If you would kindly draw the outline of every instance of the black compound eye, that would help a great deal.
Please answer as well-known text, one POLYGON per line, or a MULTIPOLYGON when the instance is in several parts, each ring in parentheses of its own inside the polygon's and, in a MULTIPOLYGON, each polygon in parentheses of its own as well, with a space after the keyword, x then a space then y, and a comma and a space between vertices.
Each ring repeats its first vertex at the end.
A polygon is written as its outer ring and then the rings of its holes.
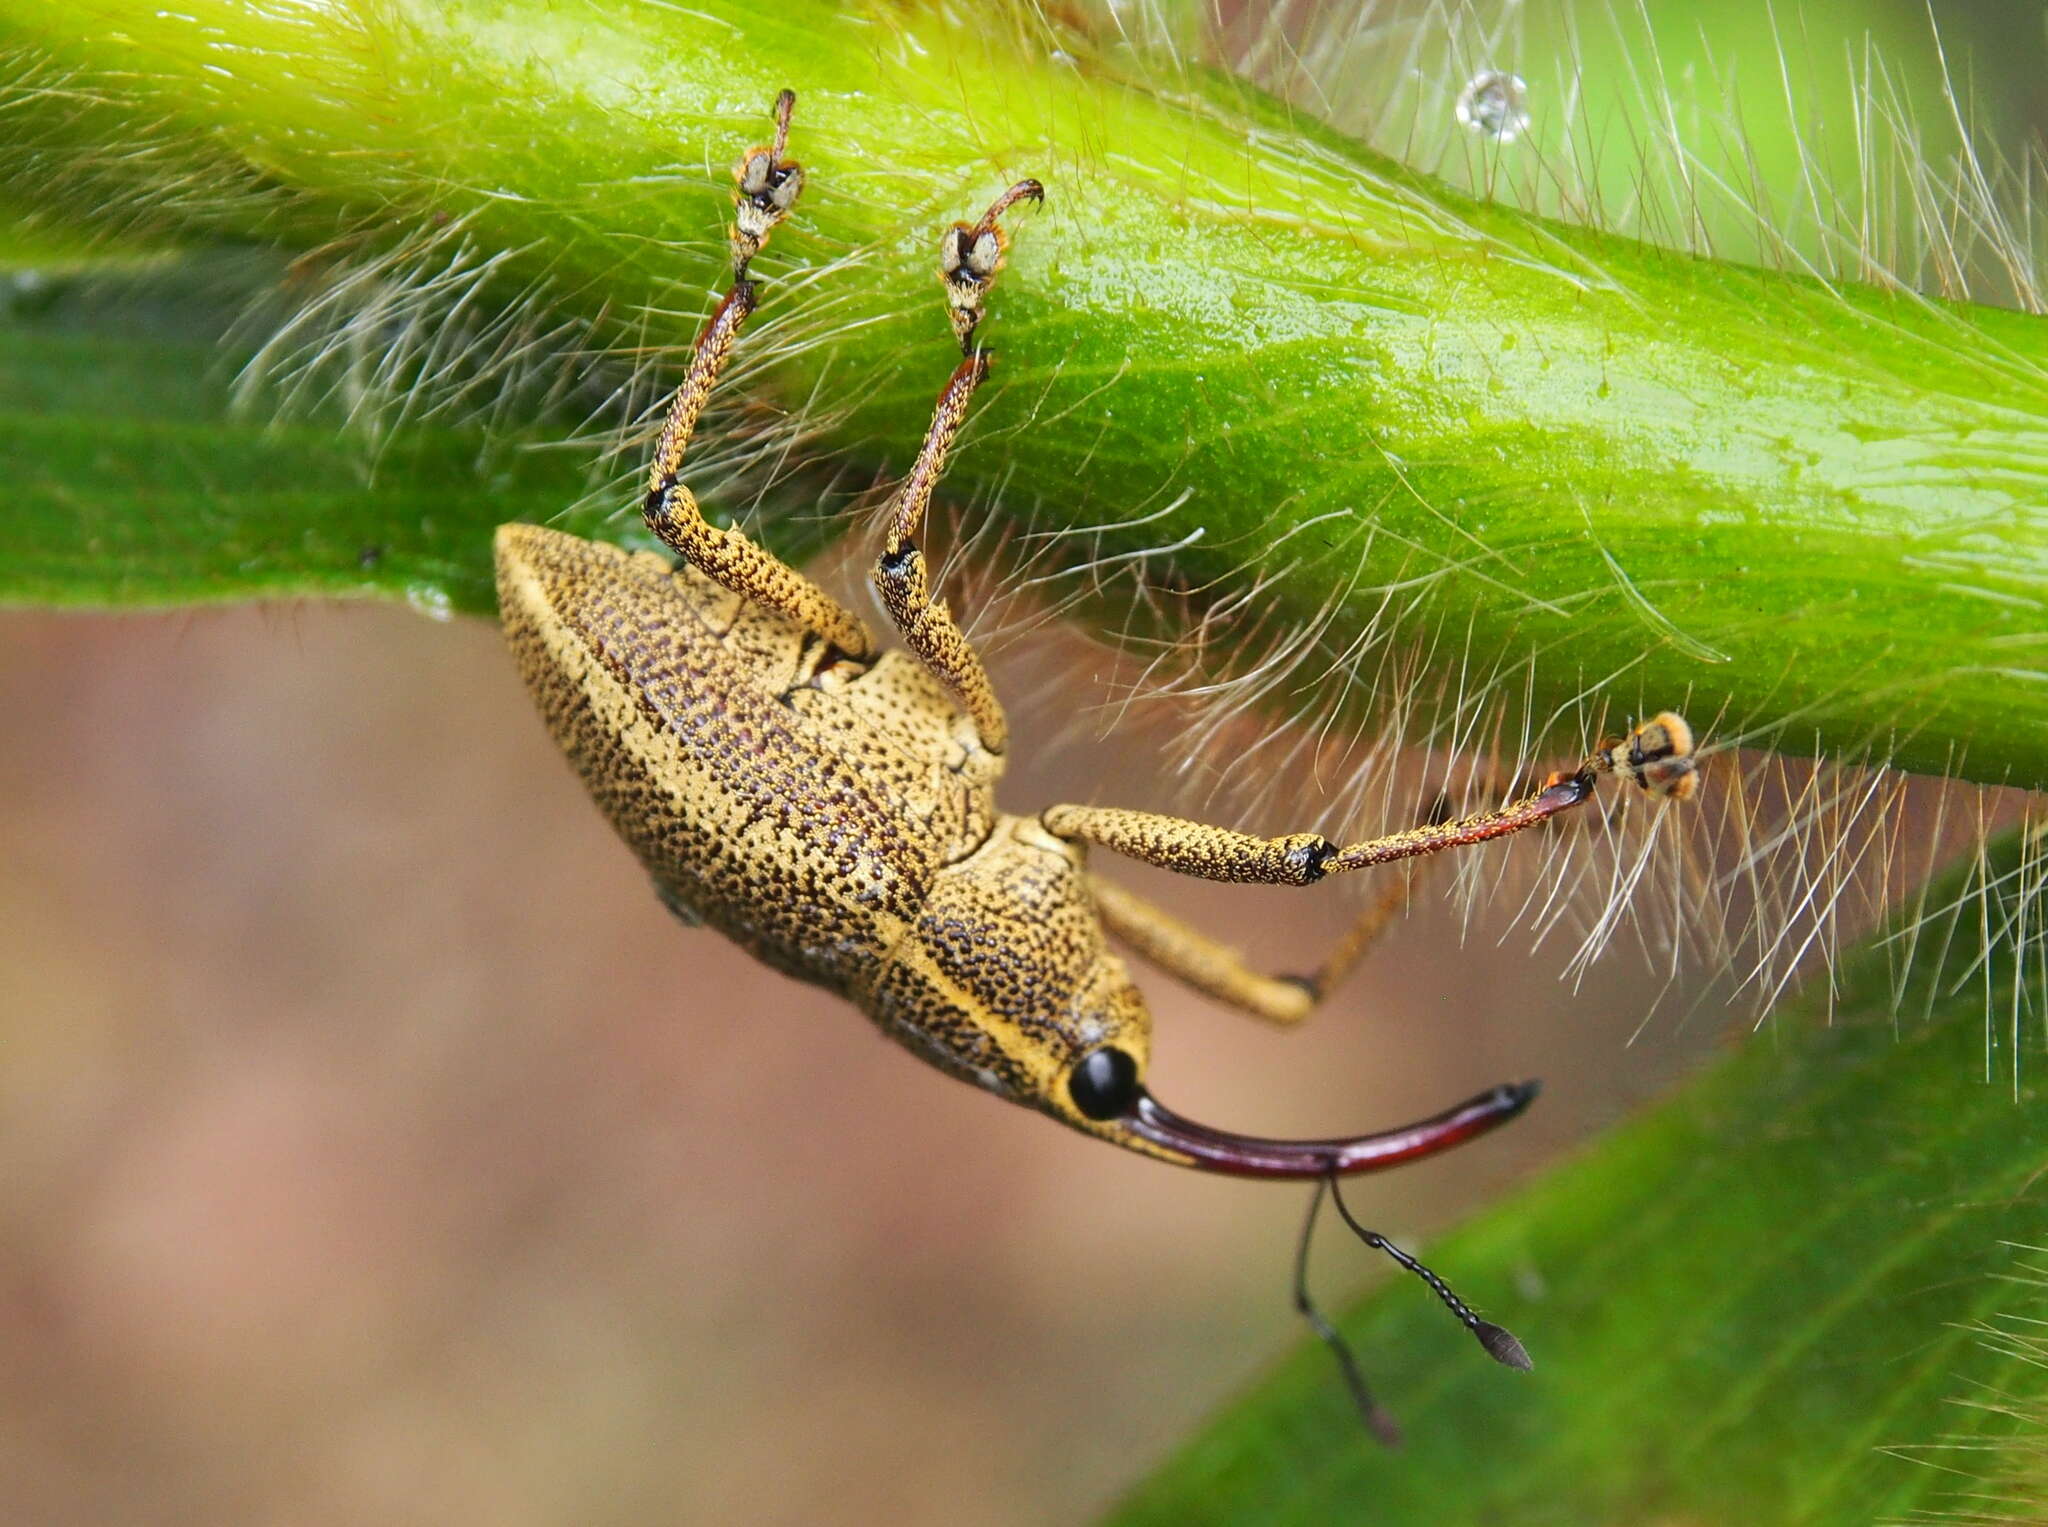
POLYGON ((1139 1091, 1137 1063, 1129 1053, 1118 1048, 1106 1046, 1088 1053, 1074 1069, 1068 1084, 1073 1102, 1083 1115, 1093 1120, 1108 1120, 1128 1112, 1139 1091))

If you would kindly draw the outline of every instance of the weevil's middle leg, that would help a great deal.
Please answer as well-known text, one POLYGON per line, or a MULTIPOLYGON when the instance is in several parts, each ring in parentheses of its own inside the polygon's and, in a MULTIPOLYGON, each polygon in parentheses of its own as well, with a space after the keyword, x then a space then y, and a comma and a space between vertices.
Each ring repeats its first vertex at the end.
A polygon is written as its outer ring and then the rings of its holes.
POLYGON ((1076 805, 1057 805, 1042 813, 1043 824, 1057 836, 1088 842, 1179 873, 1226 882, 1307 885, 1334 874, 1422 856, 1523 831, 1585 803, 1602 773, 1631 779, 1649 794, 1677 799, 1690 797, 1697 785, 1692 731, 1680 716, 1666 711, 1633 731, 1622 743, 1598 749, 1572 773, 1554 775, 1538 792, 1494 810, 1427 824, 1398 833, 1342 847, 1316 832, 1266 838, 1155 813, 1076 805))
POLYGON ((943 602, 933 597, 927 565, 917 539, 951 447, 964 421, 973 394, 989 372, 989 356, 973 342, 989 291, 1008 243, 999 222, 1000 214, 1021 199, 1042 199, 1043 191, 1036 181, 1025 180, 1005 191, 976 224, 958 223, 942 239, 941 276, 947 287, 950 315, 964 355, 939 396, 919 453, 895 501, 885 551, 875 567, 874 580, 888 612, 912 651, 962 702, 988 752, 1003 753, 1007 744, 1007 719, 979 658, 943 602))
POLYGON ((732 352, 740 328, 757 306, 757 289, 746 273, 750 261, 794 204, 803 182, 801 166, 783 157, 795 95, 784 90, 776 102, 777 130, 773 146, 751 149, 735 169, 737 217, 730 233, 735 280, 695 344, 689 369, 672 402, 653 456, 643 513, 647 525, 661 540, 707 576, 741 596, 779 611, 849 656, 866 659, 876 649, 862 621, 810 580, 737 531, 714 526, 705 519, 692 493, 678 480, 683 458, 704 406, 732 352))
POLYGON ((1112 881, 1091 874, 1090 885, 1099 912, 1108 931, 1153 965, 1207 996, 1275 1025, 1291 1025, 1306 1019, 1408 905, 1413 891, 1410 876, 1403 874, 1378 892, 1311 975, 1269 975, 1250 968, 1239 950, 1207 934, 1112 881))

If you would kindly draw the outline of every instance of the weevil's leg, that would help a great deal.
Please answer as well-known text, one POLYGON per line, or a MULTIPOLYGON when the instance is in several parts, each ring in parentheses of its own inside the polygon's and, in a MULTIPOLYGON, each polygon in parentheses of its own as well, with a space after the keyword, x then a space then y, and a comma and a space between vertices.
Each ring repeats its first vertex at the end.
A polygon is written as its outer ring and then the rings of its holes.
POLYGON ((933 598, 927 564, 916 539, 974 392, 988 374, 989 357, 972 342, 990 289, 1008 243, 998 218, 1019 199, 1043 199, 1038 182, 1026 180, 1004 192, 976 224, 957 223, 942 239, 941 275, 947 289, 951 317, 964 357, 939 395, 927 433, 895 503, 885 549, 873 576, 884 605, 912 652, 959 698, 975 725, 984 747, 994 754, 1005 751, 1008 721, 980 660, 943 602, 933 598))
MULTIPOLYGON (((1118 885, 1091 874, 1090 880, 1104 923, 1112 933, 1150 962, 1206 995, 1270 1022, 1284 1025, 1302 1021, 1329 996, 1411 904, 1435 862, 1427 859, 1406 866, 1374 895, 1311 973, 1271 976, 1249 969, 1237 950, 1214 939, 1118 885)), ((1441 824, 1450 818, 1450 799, 1440 795, 1430 821, 1441 824)), ((1689 786, 1675 793, 1690 794, 1689 786)))
POLYGON ((795 100, 795 92, 785 89, 779 93, 774 106, 775 134, 771 145, 750 149, 735 167, 735 221, 729 233, 735 283, 745 281, 750 260, 764 247, 773 228, 789 214, 805 182, 801 165, 785 157, 795 100))
POLYGON ((848 655, 865 659, 876 647, 863 623, 814 583, 738 531, 712 525, 703 516, 691 491, 678 480, 682 457, 703 405, 730 353, 737 331, 756 303, 754 284, 743 279, 727 294, 700 337, 688 371, 674 398, 652 465, 644 510, 646 524, 663 542, 711 579, 745 598, 778 611, 848 655))
POLYGON ((897 501, 885 549, 874 570, 874 581, 889 615, 918 659, 957 696, 972 720, 983 745, 991 754, 1005 752, 1008 721, 980 659, 943 602, 932 597, 928 568, 915 536, 923 518, 952 440, 965 416, 968 402, 987 370, 986 357, 978 352, 963 360, 940 395, 927 435, 897 501))
POLYGON ((1009 246, 1008 236, 1000 222, 1001 216, 1020 200, 1043 201, 1043 186, 1034 179, 1024 179, 1003 192, 976 223, 957 222, 942 239, 940 273, 947 292, 950 319, 964 357, 975 353, 974 336, 985 309, 987 295, 1002 265, 1009 246))
POLYGON ((864 623, 812 582, 737 531, 713 526, 704 518, 692 493, 678 480, 683 457, 706 402, 732 352, 740 328, 757 305, 757 285, 746 276, 747 265, 793 205, 802 185, 802 167, 783 158, 794 94, 785 90, 776 102, 776 134, 773 146, 751 149, 735 170, 737 218, 730 234, 735 280, 696 342, 689 368, 672 401, 652 462, 643 513, 647 525, 661 540, 703 573, 736 594, 779 611, 850 656, 866 658, 876 650, 864 623))
POLYGON ((1687 799, 1696 787, 1692 732, 1681 717, 1666 711, 1630 733, 1622 743, 1596 749, 1573 773, 1553 775, 1540 791, 1497 809, 1426 825, 1343 847, 1314 832, 1266 838, 1168 816, 1112 808, 1060 805, 1043 812, 1042 822, 1054 835, 1087 842, 1181 873, 1227 882, 1306 885, 1333 874, 1430 854, 1521 832, 1586 802, 1602 773, 1632 780, 1651 795, 1687 799))
POLYGON ((1251 969, 1239 951, 1192 926, 1118 884, 1091 874, 1090 883, 1102 920, 1110 932, 1146 960, 1205 995, 1273 1024, 1292 1025, 1306 1019, 1409 903, 1412 894, 1411 875, 1404 874, 1390 881, 1372 900, 1312 974, 1272 976, 1251 969))

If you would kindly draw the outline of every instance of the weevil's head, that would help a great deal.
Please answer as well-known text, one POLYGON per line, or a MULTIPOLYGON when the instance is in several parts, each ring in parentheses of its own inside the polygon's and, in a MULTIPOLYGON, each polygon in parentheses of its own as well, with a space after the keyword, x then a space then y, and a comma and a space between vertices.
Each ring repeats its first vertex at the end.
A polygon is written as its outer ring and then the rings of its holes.
MULTIPOLYGON (((1150 1053, 1151 1014, 1122 961, 1107 947, 1079 848, 1050 834, 1033 818, 1004 817, 977 852, 937 873, 914 929, 901 941, 866 1005, 885 1029, 927 1060, 1010 1101, 1040 1109, 1088 1131, 1114 1136, 1111 1124, 1080 1109, 1070 1079, 1095 1056, 1116 1055, 1115 1065, 1141 1075, 1150 1053)), ((1105 1061, 1095 1060, 1089 1074, 1098 1076, 1105 1061)))
POLYGON ((1107 946, 1097 895, 1078 847, 1052 835, 1034 818, 1006 818, 977 853, 939 873, 915 930, 904 941, 866 1004, 885 1029, 932 1063, 1011 1101, 1040 1110, 1083 1132, 1174 1164, 1241 1175, 1306 1178, 1378 1169, 1457 1143, 1520 1113, 1535 1096, 1535 1084, 1495 1089, 1430 1120, 1389 1132, 1331 1139, 1279 1140, 1243 1135, 1196 1123, 1163 1106, 1145 1086, 1151 1047, 1151 1014, 1122 960, 1107 946))

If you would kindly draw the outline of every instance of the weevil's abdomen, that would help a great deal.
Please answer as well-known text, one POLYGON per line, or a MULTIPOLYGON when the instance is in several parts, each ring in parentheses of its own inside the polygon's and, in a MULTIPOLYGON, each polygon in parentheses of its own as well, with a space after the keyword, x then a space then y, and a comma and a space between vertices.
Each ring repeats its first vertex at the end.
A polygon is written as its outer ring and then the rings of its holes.
POLYGON ((939 847, 890 792, 887 769, 865 769, 791 699, 818 660, 817 644, 794 626, 654 557, 536 527, 507 524, 497 536, 498 590, 505 635, 546 723, 615 827, 644 863, 664 895, 777 967, 864 1000, 894 944, 917 918, 939 863, 939 847))

